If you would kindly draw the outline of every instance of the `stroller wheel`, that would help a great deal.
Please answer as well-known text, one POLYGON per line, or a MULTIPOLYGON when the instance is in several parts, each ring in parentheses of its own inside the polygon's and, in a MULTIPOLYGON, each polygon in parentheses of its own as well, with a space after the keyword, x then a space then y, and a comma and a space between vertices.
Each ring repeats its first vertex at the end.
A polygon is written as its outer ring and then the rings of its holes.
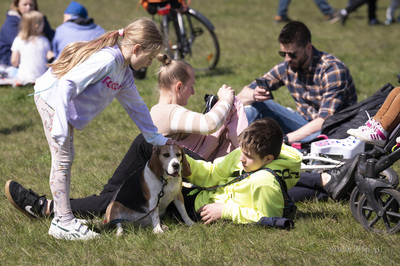
POLYGON ((378 188, 375 192, 375 199, 383 208, 383 212, 381 216, 374 212, 375 211, 371 208, 365 195, 361 196, 358 203, 357 212, 358 220, 364 228, 365 230, 370 231, 377 233, 387 233, 391 234, 397 232, 400 228, 400 215, 399 211, 400 207, 400 192, 394 189, 380 189, 378 188))
POLYGON ((357 187, 355 187, 352 192, 350 196, 349 203, 351 212, 353 217, 359 222, 357 211, 357 208, 359 204, 359 201, 362 195, 359 191, 357 187))

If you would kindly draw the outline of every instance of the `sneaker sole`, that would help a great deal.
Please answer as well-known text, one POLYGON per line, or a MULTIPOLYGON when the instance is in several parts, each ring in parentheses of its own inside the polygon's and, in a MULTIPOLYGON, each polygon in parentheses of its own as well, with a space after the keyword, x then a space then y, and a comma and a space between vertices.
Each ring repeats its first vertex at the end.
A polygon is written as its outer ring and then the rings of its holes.
POLYGON ((28 217, 33 220, 33 219, 37 219, 37 217, 32 215, 26 211, 22 209, 16 204, 12 198, 12 197, 9 190, 9 187, 10 183, 14 180, 8 180, 5 185, 5 189, 7 198, 8 200, 15 208, 28 217))

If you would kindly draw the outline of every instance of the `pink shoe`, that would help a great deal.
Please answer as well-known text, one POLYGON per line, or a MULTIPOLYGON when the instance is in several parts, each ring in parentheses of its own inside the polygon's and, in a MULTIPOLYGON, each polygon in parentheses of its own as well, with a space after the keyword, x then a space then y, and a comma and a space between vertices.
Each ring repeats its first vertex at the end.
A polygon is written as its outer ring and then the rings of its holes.
POLYGON ((358 129, 349 129, 347 132, 348 134, 353 136, 366 143, 367 143, 382 147, 386 144, 388 133, 387 131, 383 129, 382 125, 378 122, 371 118, 364 126, 360 126, 358 129))

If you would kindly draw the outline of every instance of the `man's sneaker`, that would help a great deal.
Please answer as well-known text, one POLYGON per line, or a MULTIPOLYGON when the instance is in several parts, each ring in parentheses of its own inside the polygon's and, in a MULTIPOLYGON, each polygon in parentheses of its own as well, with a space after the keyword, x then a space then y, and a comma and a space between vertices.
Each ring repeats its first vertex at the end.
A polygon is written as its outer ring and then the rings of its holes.
POLYGON ((371 26, 382 25, 382 24, 379 20, 375 19, 370 19, 368 24, 371 26))
POLYGON ((31 219, 35 219, 39 217, 43 217, 44 215, 43 209, 47 200, 45 196, 40 196, 31 190, 28 190, 18 183, 12 180, 8 180, 5 186, 6 195, 8 200, 12 205, 31 219))
POLYGON ((389 25, 395 22, 393 18, 387 18, 384 24, 387 25, 389 25))
POLYGON ((323 188, 333 200, 340 200, 345 198, 348 192, 354 187, 355 183, 355 174, 357 170, 357 164, 359 155, 356 156, 349 160, 343 165, 341 167, 337 168, 327 171, 328 174, 330 174, 331 178, 330 180, 323 188))
POLYGON ((57 239, 76 240, 87 240, 96 238, 100 236, 99 234, 91 230, 90 229, 75 218, 72 222, 65 226, 61 224, 58 218, 53 218, 48 234, 52 236, 57 239))
POLYGON ((357 129, 349 129, 347 132, 348 134, 353 136, 366 143, 367 143, 382 147, 386 144, 388 135, 388 132, 384 129, 383 128, 381 124, 373 119, 370 119, 366 124, 365 126, 361 126, 357 129))
POLYGON ((346 21, 348 17, 347 11, 344 9, 340 9, 342 10, 338 10, 334 11, 334 12, 329 22, 332 23, 332 24, 340 21, 342 25, 343 26, 344 26, 346 21))
POLYGON ((275 15, 274 21, 277 23, 285 22, 289 22, 292 20, 287 17, 285 17, 277 15, 276 17, 275 15))

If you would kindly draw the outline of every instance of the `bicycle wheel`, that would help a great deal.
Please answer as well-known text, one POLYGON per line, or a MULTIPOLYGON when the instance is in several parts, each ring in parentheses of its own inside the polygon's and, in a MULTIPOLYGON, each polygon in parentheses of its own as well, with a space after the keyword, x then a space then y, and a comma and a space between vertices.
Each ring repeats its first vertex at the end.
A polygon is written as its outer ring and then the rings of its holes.
POLYGON ((400 215, 399 211, 400 201, 400 192, 394 189, 377 189, 375 192, 375 198, 379 204, 383 207, 383 212, 381 216, 374 212, 368 203, 368 201, 365 195, 361 196, 357 210, 358 218, 359 221, 365 230, 374 232, 379 233, 389 233, 389 234, 397 232, 400 228, 400 215))
MULTIPOLYGON (((354 218, 359 222, 357 211, 358 205, 359 205, 359 201, 362 195, 359 191, 357 187, 356 186, 353 190, 349 199, 349 203, 351 212, 354 218)), ((393 188, 397 188, 399 184, 399 178, 396 172, 391 168, 388 168, 381 172, 378 178, 387 180, 391 184, 393 188)))
POLYGON ((219 61, 220 51, 219 44, 212 25, 202 14, 193 9, 189 9, 186 13, 170 13, 168 16, 168 23, 163 22, 163 27, 166 40, 166 50, 172 58, 179 60, 183 60, 189 63, 196 71, 206 71, 214 69, 219 61), (186 34, 182 35, 179 29, 179 24, 183 25, 186 34), (179 20, 179 15, 182 19, 180 24, 179 20))

